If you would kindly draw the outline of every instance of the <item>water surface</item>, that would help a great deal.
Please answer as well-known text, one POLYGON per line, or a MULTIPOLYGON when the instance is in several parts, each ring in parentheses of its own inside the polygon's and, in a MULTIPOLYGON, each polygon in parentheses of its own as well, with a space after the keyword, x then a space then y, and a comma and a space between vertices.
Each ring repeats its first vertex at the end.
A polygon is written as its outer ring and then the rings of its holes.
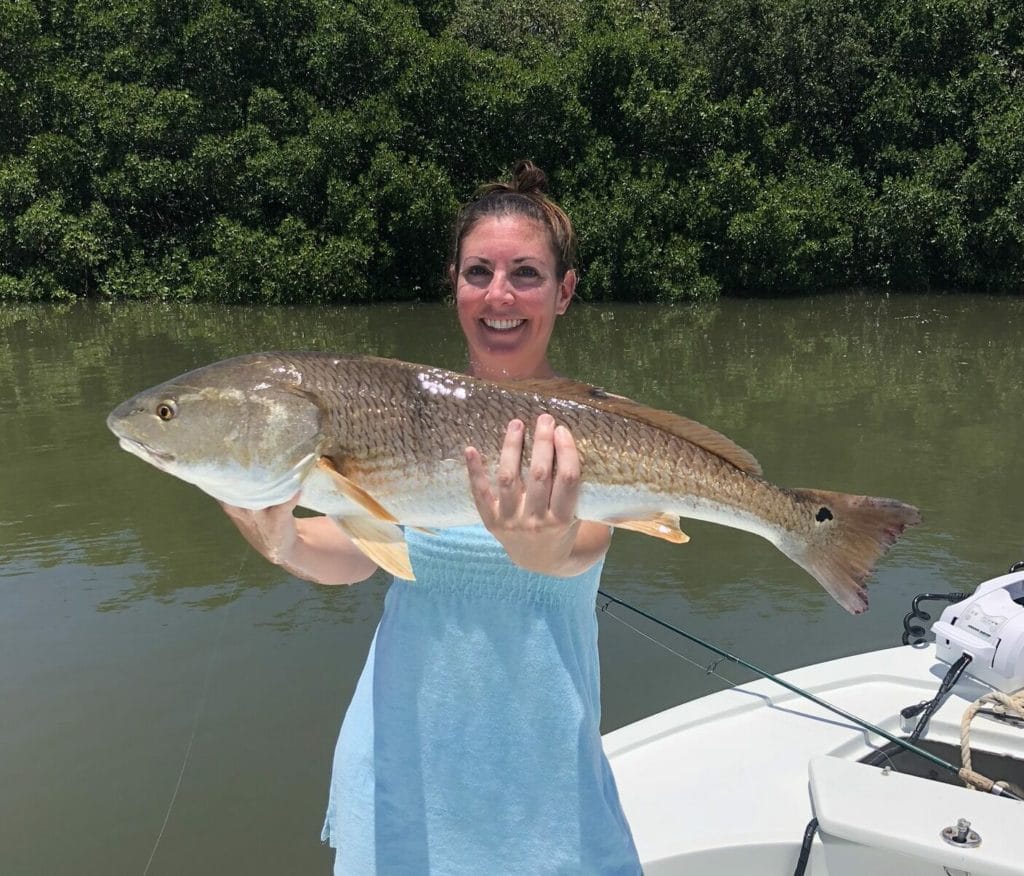
MULTIPOLYGON (((323 588, 293 579, 249 551, 211 499, 119 450, 103 423, 108 410, 131 393, 193 367, 237 353, 273 348, 375 353, 459 369, 464 365, 461 337, 451 310, 440 305, 306 310, 157 305, 77 306, 0 309, 0 867, 0 874, 264 874, 328 872, 330 857, 318 840, 334 738, 377 620, 387 583, 383 575, 355 588, 323 588)), ((1016 425, 1023 403, 1024 304, 1017 299, 841 296, 778 302, 727 302, 701 309, 574 305, 557 335, 556 368, 565 373, 713 425, 756 454, 768 476, 779 483, 899 497, 920 506, 926 519, 884 559, 872 587, 872 611, 858 619, 847 615, 806 575, 756 536, 684 520, 692 543, 678 547, 630 533, 615 536, 603 587, 772 671, 897 643, 903 617, 915 593, 971 587, 1024 556, 1018 498, 1024 493, 1016 425)), ((717 687, 721 683, 603 616, 601 636, 606 731, 717 687)), ((713 657, 661 637, 670 646, 706 667, 713 657)), ((736 681, 746 677, 736 669, 719 668, 736 681)))

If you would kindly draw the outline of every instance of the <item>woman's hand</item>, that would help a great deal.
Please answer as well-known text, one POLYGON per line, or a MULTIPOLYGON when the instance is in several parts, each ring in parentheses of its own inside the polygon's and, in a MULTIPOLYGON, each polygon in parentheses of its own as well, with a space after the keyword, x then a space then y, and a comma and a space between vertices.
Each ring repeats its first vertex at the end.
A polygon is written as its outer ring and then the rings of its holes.
POLYGON ((376 564, 360 551, 331 519, 323 516, 296 518, 293 513, 301 496, 297 493, 292 499, 282 504, 254 511, 221 503, 225 512, 251 546, 272 563, 280 566, 296 577, 326 585, 351 584, 365 580, 377 570, 376 564))
POLYGON ((251 546, 269 561, 277 565, 284 565, 294 548, 298 535, 296 520, 293 513, 301 494, 297 493, 289 501, 260 510, 250 510, 220 502, 222 508, 251 546))
POLYGON ((556 426, 553 417, 545 413, 538 418, 534 433, 532 451, 527 472, 523 473, 524 423, 512 419, 508 427, 497 467, 496 484, 492 486, 479 451, 469 446, 465 453, 473 497, 484 525, 501 543, 515 564, 527 570, 558 576, 579 574, 594 564, 607 552, 611 531, 608 526, 580 521, 575 515, 580 487, 580 462, 574 439, 566 426, 556 426))

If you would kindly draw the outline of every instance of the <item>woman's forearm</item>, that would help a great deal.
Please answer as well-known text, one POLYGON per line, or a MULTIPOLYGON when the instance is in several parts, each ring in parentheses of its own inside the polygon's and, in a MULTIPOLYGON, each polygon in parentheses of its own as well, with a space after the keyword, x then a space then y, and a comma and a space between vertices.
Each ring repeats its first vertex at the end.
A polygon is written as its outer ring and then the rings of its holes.
POLYGON ((358 549, 341 531, 335 523, 325 516, 296 519, 296 536, 289 549, 273 561, 297 577, 324 585, 349 585, 366 580, 378 569, 377 565, 358 549))
POLYGON ((270 562, 280 566, 299 578, 326 585, 350 584, 365 580, 377 570, 376 564, 362 553, 334 522, 326 517, 295 518, 293 512, 298 500, 298 495, 287 503, 255 511, 222 504, 223 509, 252 547, 270 562))

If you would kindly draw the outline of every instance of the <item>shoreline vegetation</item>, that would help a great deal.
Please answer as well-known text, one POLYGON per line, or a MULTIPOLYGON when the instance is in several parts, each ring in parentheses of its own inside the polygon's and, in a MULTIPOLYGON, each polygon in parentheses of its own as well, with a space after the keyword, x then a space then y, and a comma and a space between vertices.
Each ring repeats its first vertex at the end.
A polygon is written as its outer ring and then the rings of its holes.
POLYGON ((549 172, 552 190, 578 225, 583 293, 588 300, 691 302, 725 295, 779 296, 852 288, 1024 292, 1024 11, 1018 0, 371 0, 63 0, 0 1, 0 302, 133 299, 275 304, 441 299, 449 222, 458 203, 520 158, 530 157, 549 172))

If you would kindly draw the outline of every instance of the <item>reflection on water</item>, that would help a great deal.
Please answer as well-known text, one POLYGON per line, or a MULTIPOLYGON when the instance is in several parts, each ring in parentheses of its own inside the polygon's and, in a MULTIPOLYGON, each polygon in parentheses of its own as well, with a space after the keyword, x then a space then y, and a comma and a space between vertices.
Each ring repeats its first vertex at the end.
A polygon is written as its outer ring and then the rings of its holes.
MULTIPOLYGON (((259 349, 314 349, 391 356, 459 369, 464 357, 454 314, 442 306, 262 310, 168 305, 74 307, 8 307, 0 312, 0 697, 5 705, 0 753, 0 874, 142 872, 152 853, 151 874, 323 872, 330 858, 317 841, 334 734, 369 642, 387 583, 382 575, 358 588, 319 588, 290 578, 249 552, 210 499, 120 451, 103 425, 107 411, 137 390, 209 361, 259 349)), ((1016 498, 1022 493, 1015 415, 1024 407, 1019 346, 1024 307, 1018 299, 842 296, 779 302, 726 302, 698 309, 576 305, 560 327, 555 365, 562 372, 706 422, 753 451, 776 483, 896 496, 921 506, 926 520, 884 560, 872 589, 872 610, 862 618, 847 617, 808 577, 759 538, 686 520, 692 543, 678 547, 626 533, 615 537, 603 587, 772 670, 895 643, 912 596, 920 591, 967 588, 1024 555, 1016 498)), ((615 623, 603 621, 601 634, 606 728, 611 728, 713 688, 716 682, 615 623)), ((704 665, 712 658, 671 642, 704 665)))

